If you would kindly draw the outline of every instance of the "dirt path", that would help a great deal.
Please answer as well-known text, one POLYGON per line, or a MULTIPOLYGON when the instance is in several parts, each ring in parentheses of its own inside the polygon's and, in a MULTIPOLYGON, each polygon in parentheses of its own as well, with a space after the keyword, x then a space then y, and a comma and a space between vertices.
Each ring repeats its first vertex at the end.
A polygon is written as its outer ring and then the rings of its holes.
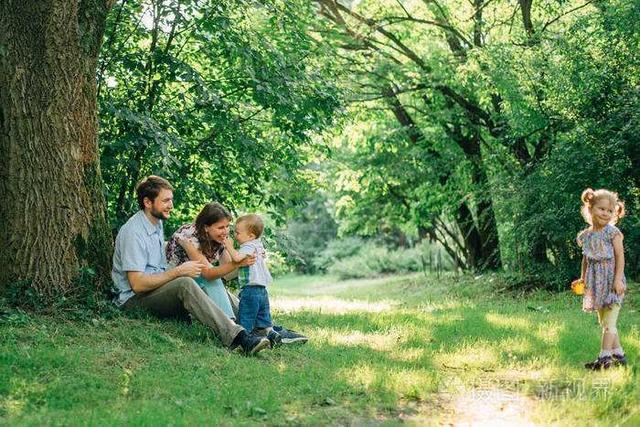
POLYGON ((440 425, 457 426, 489 426, 493 427, 504 426, 536 426, 528 417, 536 403, 533 399, 511 391, 494 388, 489 389, 473 390, 456 395, 440 395, 445 413, 440 425))

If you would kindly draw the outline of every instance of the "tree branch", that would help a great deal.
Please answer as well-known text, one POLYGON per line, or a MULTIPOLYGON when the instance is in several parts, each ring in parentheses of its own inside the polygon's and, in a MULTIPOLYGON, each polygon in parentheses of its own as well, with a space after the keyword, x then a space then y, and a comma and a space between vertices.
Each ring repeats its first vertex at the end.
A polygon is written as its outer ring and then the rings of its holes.
POLYGON ((600 0, 590 0, 585 3, 572 9, 571 9, 548 22, 544 24, 540 32, 544 32, 547 28, 548 27, 558 21, 565 16, 570 14, 600 0))

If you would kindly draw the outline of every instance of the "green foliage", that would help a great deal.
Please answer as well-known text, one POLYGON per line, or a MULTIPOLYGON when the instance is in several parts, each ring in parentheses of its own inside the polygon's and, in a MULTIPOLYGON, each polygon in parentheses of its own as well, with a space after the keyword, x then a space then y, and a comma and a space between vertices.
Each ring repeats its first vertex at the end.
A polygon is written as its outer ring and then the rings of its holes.
POLYGON ((273 277, 278 277, 287 273, 290 273, 292 270, 291 266, 287 263, 286 258, 282 253, 278 252, 270 251, 268 257, 267 262, 269 270, 273 277))
MULTIPOLYGON (((167 230, 191 219, 205 202, 214 198, 235 210, 265 210, 273 221, 272 246, 294 270, 310 273, 324 271, 341 260, 326 245, 336 237, 358 236, 384 241, 384 247, 410 246, 427 238, 441 246, 455 265, 474 270, 507 268, 510 283, 564 289, 567 280, 578 275, 580 253, 573 240, 584 225, 579 215, 579 195, 585 187, 606 187, 619 192, 631 212, 619 225, 625 234, 628 276, 636 276, 640 270, 640 234, 636 212, 640 204, 640 150, 635 142, 640 128, 639 4, 631 0, 584 3, 576 0, 533 2, 530 15, 502 2, 468 2, 460 0, 406 3, 383 0, 351 2, 351 9, 299 1, 223 2, 162 0, 151 7, 142 1, 119 1, 109 19, 100 70, 101 148, 110 218, 114 229, 132 213, 134 183, 149 172, 167 176, 176 186, 176 209, 167 230), (347 111, 352 120, 340 130, 334 127, 347 111)), ((373 268, 355 257, 343 270, 379 272, 387 267, 373 268)))
POLYGON ((325 272, 334 264, 344 259, 357 256, 361 250, 364 244, 364 240, 357 237, 348 237, 329 241, 325 248, 313 258, 313 264, 318 271, 325 272))
POLYGON ((3 291, 0 309, 4 303, 8 306, 35 313, 53 313, 61 317, 67 317, 73 319, 87 320, 96 316, 102 316, 106 318, 117 316, 119 312, 111 301, 112 296, 108 287, 96 287, 97 279, 96 271, 89 267, 79 269, 77 276, 67 294, 50 296, 37 292, 28 280, 8 284, 3 291))
POLYGON ((258 2, 194 0, 186 1, 163 0, 150 4, 140 1, 118 1, 109 19, 99 74, 100 89, 102 170, 107 186, 107 198, 112 227, 117 228, 136 208, 133 193, 135 183, 147 174, 156 173, 168 178, 175 186, 176 209, 168 228, 192 220, 202 205, 210 200, 217 200, 232 208, 283 207, 290 203, 271 190, 281 180, 303 192, 306 185, 298 171, 307 156, 306 150, 314 144, 312 137, 333 123, 341 103, 328 46, 306 33, 313 21, 312 10, 307 2, 271 1, 258 2))
POLYGON ((364 278, 374 278, 382 275, 403 274, 421 271, 425 272, 430 271, 453 270, 453 262, 444 254, 440 246, 424 242, 412 248, 397 248, 391 249, 371 241, 363 241, 359 239, 344 239, 331 242, 315 261, 318 266, 323 268, 326 272, 341 279, 364 278))
MULTIPOLYGON (((640 5, 622 1, 613 2, 600 13, 584 16, 568 28, 566 37, 550 44, 552 54, 548 55, 547 73, 554 78, 548 78, 544 103, 549 115, 558 125, 556 140, 543 162, 527 171, 516 183, 510 206, 505 209, 515 220, 513 234, 518 237, 518 242, 513 241, 507 254, 513 267, 528 276, 536 276, 553 288, 563 289, 570 279, 579 276, 581 255, 574 241, 579 230, 587 227, 579 214, 581 192, 586 188, 607 188, 619 193, 621 198, 626 201, 630 215, 618 224, 625 236, 627 274, 635 277, 640 270, 638 260, 640 245, 636 226, 639 220, 636 209, 640 184, 637 165, 640 160, 636 137, 640 129, 640 96, 637 77, 640 72, 639 38, 640 26, 637 21, 640 5), (584 42, 587 33, 589 42, 584 42)), ((523 126, 527 121, 519 119, 523 126)), ((529 120, 530 126, 537 125, 529 120)))
POLYGON ((6 285, 3 290, 3 298, 10 307, 23 307, 32 310, 37 310, 46 307, 46 299, 32 287, 30 281, 17 281, 6 285))
POLYGON ((318 191, 308 195, 304 200, 304 205, 294 213, 290 217, 281 233, 280 247, 287 254, 288 262, 296 271, 309 274, 324 271, 324 267, 315 262, 316 258, 333 242, 337 235, 337 225, 330 211, 325 193, 318 191))
MULTIPOLYGON (((349 109, 354 120, 334 142, 334 152, 327 165, 341 233, 376 236, 400 229, 413 237, 437 239, 458 264, 480 271, 498 252, 501 262, 490 264, 496 267, 502 264, 518 278, 514 283, 535 283, 553 289, 564 289, 568 279, 578 274, 580 256, 574 236, 585 226, 579 214, 579 194, 588 187, 617 190, 629 206, 638 206, 640 158, 636 136, 640 130, 639 107, 640 44, 639 3, 629 0, 586 3, 577 1, 533 3, 513 14, 513 8, 505 3, 456 1, 403 3, 374 0, 357 3, 351 9, 325 10, 330 27, 352 43, 343 51, 345 64, 359 76, 351 87, 355 101, 349 109)), ((619 224, 626 236, 627 274, 636 277, 640 269, 637 218, 632 208, 630 215, 619 224)))

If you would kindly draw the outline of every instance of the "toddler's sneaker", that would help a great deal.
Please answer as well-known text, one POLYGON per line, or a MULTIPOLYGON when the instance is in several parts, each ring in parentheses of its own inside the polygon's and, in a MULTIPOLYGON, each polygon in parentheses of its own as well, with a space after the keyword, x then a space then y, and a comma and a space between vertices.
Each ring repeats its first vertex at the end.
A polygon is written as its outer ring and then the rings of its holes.
POLYGON ((282 343, 285 344, 302 343, 306 343, 309 339, 309 338, 295 331, 285 328, 281 326, 274 326, 273 328, 282 338, 282 343))
POLYGON ((613 364, 613 360, 611 356, 606 356, 602 357, 598 357, 595 361, 591 362, 588 362, 584 365, 586 369, 595 370, 593 371, 598 370, 609 369, 613 364))
POLYGON ((271 330, 267 335, 267 339, 268 339, 270 343, 270 347, 273 348, 280 346, 282 343, 282 336, 277 332, 273 330, 271 330))

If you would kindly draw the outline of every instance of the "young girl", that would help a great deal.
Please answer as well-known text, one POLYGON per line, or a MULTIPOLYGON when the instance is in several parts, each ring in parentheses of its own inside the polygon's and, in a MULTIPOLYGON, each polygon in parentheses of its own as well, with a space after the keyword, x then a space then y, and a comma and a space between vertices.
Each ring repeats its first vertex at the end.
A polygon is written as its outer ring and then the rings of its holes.
POLYGON ((613 225, 624 216, 624 203, 618 200, 618 195, 605 189, 593 190, 589 188, 582 193, 582 216, 590 226, 578 234, 577 241, 583 252, 581 279, 586 284, 583 302, 583 310, 588 312, 597 311, 599 324, 602 328, 601 349, 596 361, 585 363, 585 368, 594 370, 607 369, 614 365, 625 365, 626 361, 616 328, 616 323, 626 288, 626 280, 624 274, 623 234, 613 225))

